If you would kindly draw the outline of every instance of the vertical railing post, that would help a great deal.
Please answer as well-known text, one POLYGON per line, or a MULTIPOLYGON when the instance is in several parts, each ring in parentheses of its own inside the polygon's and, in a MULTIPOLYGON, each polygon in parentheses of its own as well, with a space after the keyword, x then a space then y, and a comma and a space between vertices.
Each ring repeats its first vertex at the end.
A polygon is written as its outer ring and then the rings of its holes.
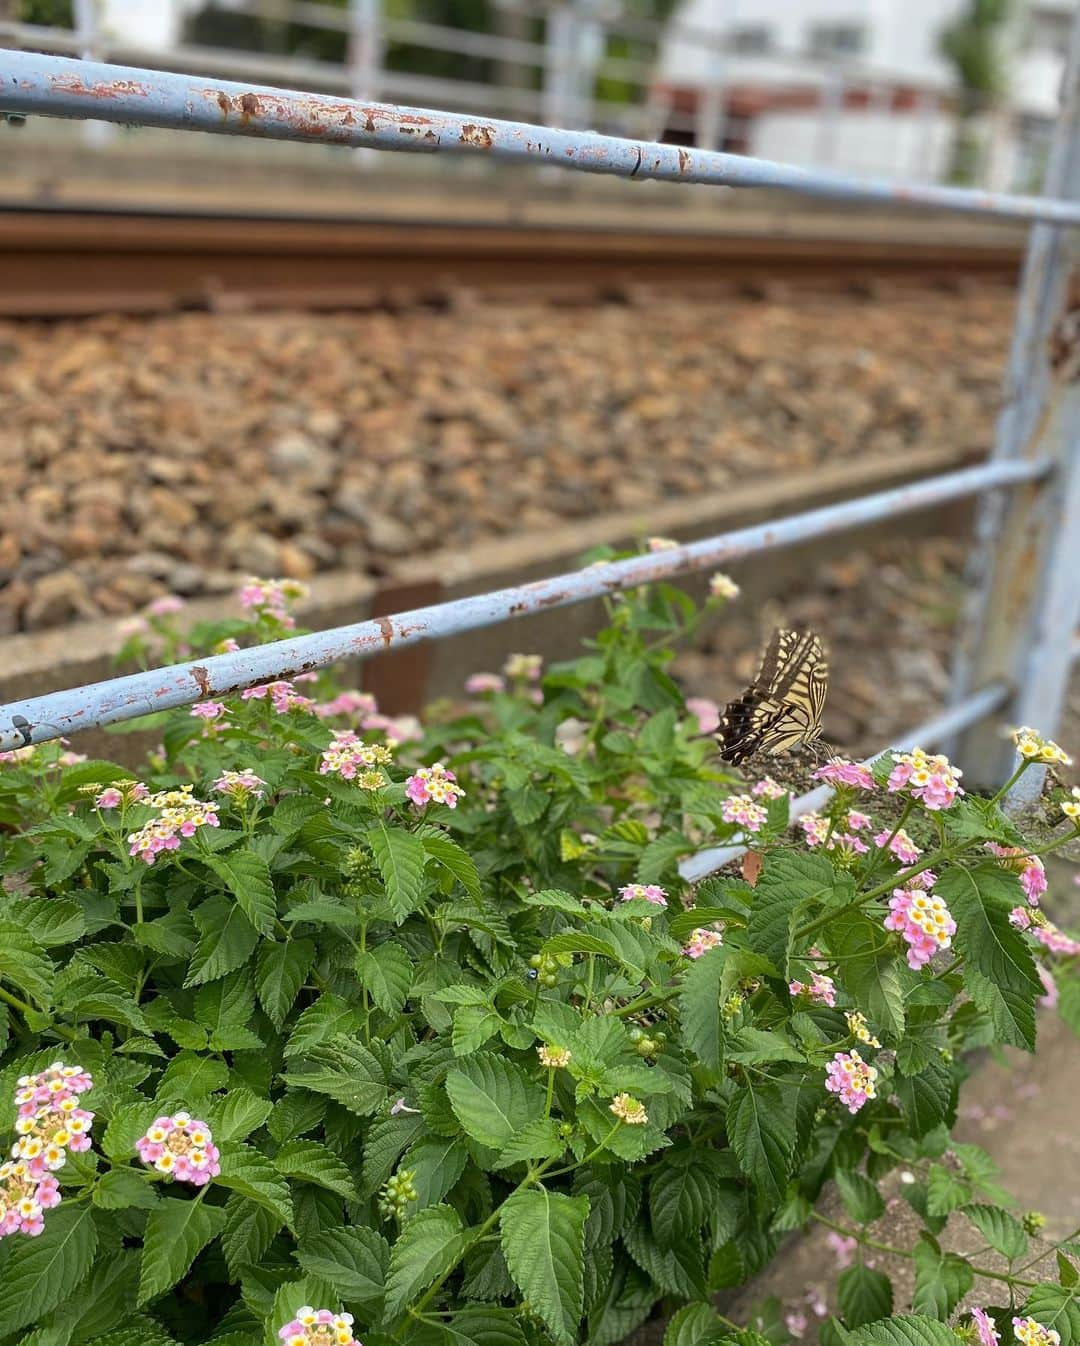
POLYGON ((573 90, 575 85, 576 57, 576 15, 572 5, 563 0, 559 0, 548 9, 545 28, 545 60, 543 102, 543 120, 548 126, 573 128, 573 90))
MULTIPOLYGON (((107 59, 107 52, 101 25, 100 0, 74 0, 72 9, 75 31, 79 40, 79 55, 82 60, 99 61, 107 59)), ((116 127, 101 121, 89 120, 83 123, 80 134, 87 145, 96 149, 102 147, 115 137, 116 127)))
POLYGON ((723 148, 726 117, 725 97, 727 36, 719 33, 711 36, 707 49, 705 83, 698 100, 695 140, 697 147, 706 150, 719 150, 723 148))
MULTIPOLYGON (((980 502, 970 569, 971 597, 962 627, 954 684, 954 699, 1001 678, 1015 689, 1004 713, 1007 725, 1030 724, 1049 736, 1056 732, 1066 690, 1073 634, 1080 616, 1080 311, 1074 307, 1070 291, 1076 244, 1070 231, 1039 223, 1032 228, 1023 273, 1013 340, 993 453, 993 459, 1046 458, 1054 465, 1049 480, 1007 492, 992 492, 980 502)), ((1080 12, 1073 27, 1068 66, 1045 184, 1046 194, 1071 199, 1080 198, 1080 12)), ((973 785, 998 785, 1010 770, 1014 751, 1000 728, 983 722, 950 746, 973 785)), ((1021 779, 1024 799, 1038 795, 1041 774, 1031 770, 1021 779)))
POLYGON ((830 67, 826 73, 824 83, 820 86, 818 103, 819 121, 814 163, 825 168, 831 165, 836 157, 838 136, 844 107, 846 86, 844 74, 839 67, 830 67))
POLYGON ((377 101, 379 96, 382 50, 380 15, 380 0, 349 0, 349 38, 347 56, 352 97, 361 101, 377 101))

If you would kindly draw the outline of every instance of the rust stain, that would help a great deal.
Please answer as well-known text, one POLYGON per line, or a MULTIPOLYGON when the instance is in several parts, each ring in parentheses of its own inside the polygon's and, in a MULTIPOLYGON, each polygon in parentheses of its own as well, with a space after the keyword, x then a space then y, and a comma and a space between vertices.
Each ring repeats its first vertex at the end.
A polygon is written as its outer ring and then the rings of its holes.
POLYGON ((691 156, 685 148, 680 147, 678 150, 679 172, 682 174, 686 172, 690 163, 691 156))
POLYGON ((132 80, 118 80, 87 83, 77 74, 63 74, 50 77, 50 83, 55 91, 103 101, 110 101, 132 96, 147 98, 150 92, 146 85, 132 80))
POLYGON ((495 136, 494 129, 489 126, 471 123, 465 123, 462 128, 459 140, 463 143, 485 150, 489 150, 493 148, 495 136))
POLYGON ((245 93, 239 98, 241 113, 241 119, 245 122, 260 115, 261 110, 259 98, 254 93, 245 93))
POLYGON ((393 626, 391 620, 387 617, 381 616, 375 619, 379 627, 381 634, 384 647, 389 647, 393 640, 394 636, 393 626))
POLYGON ((206 697, 210 695, 210 680, 208 670, 203 666, 193 666, 189 671, 199 688, 201 696, 206 697))
POLYGON ((224 92, 218 91, 216 97, 218 103, 224 117, 228 117, 230 110, 230 101, 228 97, 224 92))

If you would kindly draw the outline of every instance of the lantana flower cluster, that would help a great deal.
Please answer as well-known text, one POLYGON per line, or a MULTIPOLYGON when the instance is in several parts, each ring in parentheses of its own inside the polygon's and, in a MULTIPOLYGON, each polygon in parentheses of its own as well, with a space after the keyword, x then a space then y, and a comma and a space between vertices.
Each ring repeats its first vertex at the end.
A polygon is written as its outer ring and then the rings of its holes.
POLYGON ((1011 911, 1009 917, 1010 923, 1016 928, 1029 933, 1049 951, 1064 956, 1074 956, 1080 954, 1080 941, 1062 931, 1041 912, 1018 906, 1011 911))
POLYGON ((333 731, 333 741, 320 755, 319 774, 336 774, 345 780, 352 781, 362 789, 371 790, 380 789, 387 783, 387 779, 379 768, 391 764, 393 759, 391 751, 384 745, 367 743, 351 730, 333 731))
POLYGON ((833 784, 866 790, 874 789, 876 783, 870 769, 864 765, 839 757, 834 757, 813 772, 812 779, 825 781, 833 784))
POLYGON ((765 776, 759 781, 755 783, 751 790, 751 795, 755 797, 763 797, 770 800, 781 798, 788 793, 787 789, 769 776, 765 776))
POLYGON ((346 1312, 336 1313, 328 1309, 316 1309, 310 1306, 302 1306, 297 1310, 295 1318, 280 1328, 278 1332, 279 1339, 287 1346, 360 1346, 353 1336, 352 1327, 354 1320, 352 1315, 346 1312))
POLYGON ((1038 906, 1040 898, 1047 889, 1047 882, 1044 864, 1040 858, 1018 847, 1005 847, 993 842, 987 842, 987 849, 996 856, 1004 867, 1018 874, 1021 885, 1031 906, 1038 906))
POLYGON ((1015 1337, 1025 1346, 1060 1346, 1061 1336, 1056 1329, 1045 1327, 1032 1317, 1021 1317, 1017 1316, 1012 1319, 1015 1337))
POLYGON ((722 945, 723 937, 721 932, 702 927, 693 929, 687 943, 682 949, 683 955, 691 959, 697 959, 703 956, 712 949, 722 945))
POLYGON ((845 849, 853 853, 866 854, 870 847, 855 833, 867 829, 871 824, 871 819, 865 814, 852 810, 843 812, 839 817, 832 820, 816 811, 811 811, 801 816, 799 822, 807 845, 812 849, 823 845, 829 850, 845 849))
POLYGON ((876 1048, 880 1048, 882 1044, 870 1030, 865 1014, 860 1011, 846 1011, 845 1018, 849 1031, 856 1039, 866 1045, 876 1048))
POLYGON ((487 672, 476 672, 465 679, 464 688, 467 695, 474 696, 502 693, 506 689, 506 681, 504 677, 498 674, 487 672))
POLYGON ((192 837, 199 827, 207 826, 216 828, 220 826, 216 803, 199 801, 192 796, 192 786, 184 786, 179 789, 164 791, 147 796, 145 802, 159 811, 158 816, 147 822, 143 827, 128 835, 129 855, 140 859, 152 866, 160 852, 178 850, 182 839, 192 837))
POLYGON ((709 579, 709 593, 711 597, 723 599, 730 601, 736 599, 740 593, 740 586, 725 573, 716 571, 709 579))
POLYGON ((850 1113, 855 1114, 869 1101, 876 1097, 876 1082, 878 1073, 875 1067, 865 1062, 857 1050, 849 1052, 837 1052, 826 1068, 826 1090, 837 1094, 850 1113))
POLYGON ((1000 1334, 997 1330, 995 1318, 987 1313, 983 1308, 975 1306, 971 1310, 971 1317, 977 1339, 981 1346, 996 1346, 1000 1339, 1000 1334))
POLYGON ((206 1123, 192 1118, 187 1112, 182 1111, 170 1116, 160 1115, 136 1143, 136 1151, 143 1162, 170 1179, 201 1187, 220 1174, 219 1151, 213 1142, 212 1133, 206 1123))
POLYGON ((1080 827, 1080 787, 1073 787, 1070 792, 1070 796, 1060 804, 1063 814, 1080 827))
POLYGON ((357 719, 377 713, 377 700, 372 694, 354 690, 345 690, 329 701, 315 704, 313 708, 315 714, 320 718, 334 718, 340 716, 349 716, 357 719))
POLYGON ((956 924, 943 901, 932 893, 910 888, 896 888, 889 902, 890 912, 883 922, 886 929, 900 932, 908 945, 907 960, 912 970, 918 970, 928 962, 938 950, 950 947, 952 937, 956 931, 956 924))
POLYGON ((421 808, 432 802, 443 804, 452 809, 456 808, 458 800, 466 795, 464 789, 457 784, 455 772, 447 769, 441 762, 437 762, 430 767, 422 767, 406 779, 406 795, 414 805, 421 808))
POLYGON ((897 828, 894 833, 886 829, 874 836, 874 845, 880 849, 887 846, 891 853, 903 864, 907 865, 914 864, 922 854, 922 850, 917 846, 905 829, 897 828))
POLYGON ((1045 738, 1037 731, 1027 726, 1022 726, 1013 731, 1012 738, 1020 757, 1026 761, 1049 765, 1071 765, 1073 759, 1055 742, 1045 738))
POLYGON ((907 791, 928 810, 935 811, 949 808, 963 791, 959 783, 962 772, 950 764, 947 758, 942 754, 928 755, 919 747, 908 753, 896 755, 887 783, 891 792, 907 791))
POLYGON ((290 614, 291 605, 308 595, 309 591, 306 585, 294 579, 266 580, 252 577, 242 586, 237 595, 241 607, 252 612, 257 617, 270 616, 288 629, 295 628, 295 620, 290 614))
POLYGON ((661 887, 654 884, 645 885, 638 883, 633 883, 619 888, 619 896, 622 901, 643 900, 651 904, 663 907, 667 907, 667 892, 661 887))
POLYGON ((536 682, 540 678, 542 666, 542 656, 535 654, 513 653, 506 660, 503 666, 503 673, 508 680, 521 682, 536 682))
MULTIPOLYGON (((148 787, 143 783, 133 779, 124 779, 115 782, 98 793, 94 800, 95 806, 102 810, 110 810, 146 801, 150 793, 148 787)), ((87 787, 91 792, 96 787, 87 787)))
POLYGON ((750 795, 734 795, 724 799, 721 810, 721 816, 725 822, 740 826, 745 831, 757 833, 767 820, 767 809, 756 803, 750 795))
POLYGON ((0 1164, 0 1237, 17 1233, 35 1237, 44 1230, 44 1212, 57 1206, 61 1199, 56 1173, 66 1165, 68 1152, 76 1153, 88 1150, 94 1114, 80 1106, 79 1097, 92 1087, 92 1076, 78 1066, 68 1066, 61 1059, 37 1074, 18 1077, 14 1099, 17 1109, 15 1128, 17 1138, 11 1149, 11 1160, 0 1164))
POLYGON ((296 691, 293 682, 288 680, 278 680, 248 688, 241 692, 241 699, 245 701, 268 699, 275 714, 283 715, 295 711, 315 712, 316 703, 313 699, 296 691))
POLYGON ((215 793, 223 794, 241 803, 253 798, 261 798, 268 784, 250 768, 245 768, 239 771, 228 770, 223 772, 213 784, 212 788, 215 793))
POLYGON ((835 1007, 836 1001, 836 988, 834 980, 825 974, 815 971, 810 973, 810 980, 809 985, 795 979, 790 982, 788 988, 791 995, 795 997, 804 996, 812 1001, 822 1004, 830 1008, 835 1007))
POLYGON ((610 1111, 622 1121, 628 1125, 643 1125, 647 1123, 648 1117, 646 1108, 639 1100, 626 1093, 620 1093, 615 1096, 610 1104, 610 1111))

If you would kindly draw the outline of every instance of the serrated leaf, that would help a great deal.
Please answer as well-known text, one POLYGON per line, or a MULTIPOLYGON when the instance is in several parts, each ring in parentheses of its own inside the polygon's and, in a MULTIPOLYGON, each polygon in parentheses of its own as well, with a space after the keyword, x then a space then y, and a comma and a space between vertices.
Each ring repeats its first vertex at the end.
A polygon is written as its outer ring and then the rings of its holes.
POLYGON ((838 1302, 846 1325, 850 1328, 857 1328, 886 1317, 891 1313, 893 1296, 890 1278, 882 1272, 864 1265, 855 1265, 842 1272, 837 1281, 838 1302))
POLYGON ((544 1109, 544 1090, 526 1075, 522 1069, 504 1058, 488 1053, 478 1053, 451 1068, 446 1077, 446 1091, 455 1116, 467 1133, 481 1144, 499 1150, 505 1148, 521 1128, 540 1117, 544 1109))
POLYGON ((209 1111, 208 1121, 216 1142, 241 1141, 264 1124, 274 1109, 274 1104, 271 1100, 257 1097, 249 1088, 240 1087, 229 1091, 223 1098, 214 1100, 209 1111))
POLYGON ((521 900, 528 905, 558 910, 570 915, 584 915, 587 910, 578 898, 562 890, 554 889, 544 889, 534 892, 522 894, 521 900))
POLYGON ((921 1139, 951 1117, 955 1101, 955 1089, 953 1071, 936 1053, 926 1063, 920 1073, 895 1080, 893 1086, 910 1133, 917 1139, 921 1139))
POLYGON ((214 898, 200 904, 192 914, 201 937, 191 958, 185 986, 190 987, 222 977, 246 963, 258 943, 258 933, 239 906, 224 898, 214 898))
POLYGON ((291 1198, 288 1187, 269 1158, 253 1147, 234 1142, 223 1142, 220 1147, 221 1174, 214 1180, 215 1184, 232 1190, 265 1208, 285 1224, 292 1226, 294 1217, 291 1198))
POLYGON ((43 1234, 33 1238, 14 1239, 0 1276, 0 1335, 6 1336, 32 1323, 54 1308, 68 1297, 91 1268, 99 1239, 90 1206, 70 1206, 66 1204, 48 1213, 43 1234))
POLYGON ((256 990, 259 1002, 276 1028, 281 1029, 315 961, 316 947, 313 941, 305 938, 294 938, 280 943, 265 941, 260 944, 257 961, 256 990))
POLYGON ((1022 1314, 1031 1316, 1044 1326, 1051 1326, 1060 1335, 1060 1346, 1077 1346, 1080 1341, 1080 1307, 1072 1290, 1045 1282, 1033 1288, 1023 1306, 1022 1314))
POLYGON ((839 914, 826 928, 825 937, 829 949, 842 963, 844 970, 844 984, 860 1010, 866 1014, 870 1022, 896 1039, 903 1035, 905 1026, 904 982, 906 965, 899 954, 895 938, 877 922, 857 910, 839 914))
POLYGON ((55 971, 52 963, 36 940, 19 925, 10 920, 0 919, 0 980, 7 980, 41 1006, 50 1004, 50 990, 55 971))
POLYGON ((672 1164, 659 1168, 649 1184, 650 1223, 653 1236, 661 1248, 668 1249, 687 1235, 696 1233, 705 1223, 716 1193, 717 1182, 706 1164, 672 1164))
POLYGON ((933 1164, 927 1173, 927 1212, 934 1217, 945 1216, 970 1200, 971 1193, 970 1185, 951 1170, 940 1164, 933 1164))
POLYGON ((439 1204, 460 1178, 468 1162, 469 1152, 463 1137, 429 1136, 419 1141, 406 1152, 400 1166, 413 1172, 413 1184, 417 1194, 417 1210, 439 1204))
POLYGON ((389 1248, 384 1238, 374 1230, 363 1226, 350 1226, 325 1230, 306 1239, 296 1252, 297 1260, 306 1272, 319 1276, 334 1286, 344 1300, 366 1303, 381 1299, 389 1261, 389 1248))
POLYGON ((844 1346, 955 1346, 956 1336, 952 1329, 932 1318, 915 1315, 897 1315, 844 1333, 844 1346))
POLYGON ((363 1018, 358 1008, 331 994, 323 994, 300 1014, 284 1049, 284 1057, 289 1058, 305 1053, 338 1035, 345 1034, 360 1027, 363 1018))
POLYGON ((146 1177, 131 1169, 118 1167, 102 1174, 95 1185, 92 1194, 93 1204, 101 1209, 112 1210, 131 1208, 152 1208, 158 1200, 158 1194, 146 1177))
POLYGON ((235 899, 253 927, 264 936, 272 934, 277 914, 277 902, 270 870, 266 860, 252 850, 232 850, 225 856, 205 855, 202 860, 219 878, 235 899))
POLYGON ((481 895, 481 884, 475 861, 468 853, 445 833, 431 825, 418 828, 416 835, 420 836, 425 852, 460 882, 471 898, 479 899, 481 895))
POLYGON ((173 1057, 162 1076, 158 1086, 157 1097, 160 1101, 179 1101, 191 1103, 226 1086, 228 1079, 228 1069, 222 1060, 209 1056, 202 1056, 193 1051, 184 1050, 173 1057))
POLYGON ((835 1180, 844 1206, 851 1218, 859 1224, 871 1224, 884 1213, 885 1206, 876 1184, 863 1174, 842 1169, 835 1172, 835 1180))
POLYGON ((993 865, 981 865, 971 870, 955 867, 946 870, 939 878, 934 891, 945 901, 957 925, 956 948, 964 957, 963 975, 965 987, 975 1004, 991 1017, 999 1041, 1033 1050, 1035 1039, 1035 1005, 1044 992, 1031 952, 1020 933, 1010 925, 1009 912, 1023 899, 1017 876, 993 865))
POLYGON ((495 1167, 503 1168, 519 1162, 528 1162, 540 1159, 558 1159, 566 1149, 565 1142, 559 1138, 557 1123, 551 1117, 542 1117, 524 1125, 502 1150, 495 1167))
POLYGON ((974 1280, 974 1273, 966 1260, 953 1254, 943 1255, 935 1243, 923 1237, 916 1245, 914 1251, 915 1275, 915 1287, 912 1303, 912 1312, 928 1315, 946 1321, 956 1306, 970 1290, 974 1280))
POLYGON ((716 1072, 721 1070, 724 1027, 720 989, 726 954, 724 949, 719 947, 708 951, 700 958, 692 962, 683 974, 679 994, 680 1013, 686 1045, 693 1051, 706 1069, 716 1072))
POLYGON ((796 1142, 795 1120, 779 1088, 771 1083, 761 1086, 747 1083, 729 1105, 726 1124, 729 1136, 742 1170, 755 1184, 769 1203, 775 1205, 779 1203, 789 1174, 796 1142))
POLYGON ((366 835, 385 887, 387 897, 399 925, 420 905, 423 895, 423 876, 427 853, 420 838, 407 830, 381 824, 366 835))
POLYGON ((144 1304, 167 1291, 184 1277, 198 1255, 224 1229, 225 1215, 223 1210, 197 1201, 168 1198, 161 1201, 148 1215, 144 1236, 139 1295, 139 1303, 144 1304))
POLYGON ((663 1346, 717 1346, 728 1334, 730 1330, 720 1319, 711 1305, 700 1303, 686 1305, 675 1313, 669 1322, 663 1338, 663 1346))
POLYGON ((221 1237, 221 1243, 231 1279, 238 1282, 244 1267, 259 1265, 277 1233, 285 1223, 283 1219, 265 1206, 261 1205, 238 1193, 233 1193, 225 1204, 226 1221, 221 1237))
POLYGON ((17 914, 19 926, 43 949, 57 947, 78 941, 86 930, 86 917, 84 911, 77 903, 53 898, 31 898, 20 900, 14 910, 17 914))
POLYGON ((769 1062, 786 1062, 801 1063, 805 1061, 805 1055, 781 1032, 748 1026, 739 1030, 729 1041, 724 1053, 726 1060, 742 1064, 759 1064, 769 1062))
POLYGON ((358 951, 355 960, 355 969, 360 985, 368 991, 377 1007, 386 1015, 398 1014, 405 1003, 412 985, 414 970, 412 960, 403 946, 395 941, 387 941, 371 949, 358 951))
POLYGON ((752 949, 768 958, 782 973, 786 971, 794 915, 812 902, 831 902, 840 883, 830 863, 822 857, 791 851, 779 851, 770 855, 764 864, 755 889, 747 931, 752 949))
POLYGON ((387 1096, 386 1073, 374 1053, 352 1038, 337 1034, 320 1045, 309 1048, 304 1068, 300 1068, 284 1077, 287 1083, 329 1096, 358 1116, 369 1116, 381 1107, 387 1096))
POLYGON ((470 1055, 478 1050, 502 1029, 504 1022, 501 1016, 493 1009, 477 1005, 459 1005, 454 1012, 451 1041, 455 1056, 470 1055))
POLYGON ((1028 1248, 1028 1238, 1019 1222, 1007 1212, 995 1206, 979 1204, 962 1207, 962 1213, 984 1237, 987 1243, 1010 1262, 1025 1255, 1028 1248))
POLYGON ((464 1237, 460 1220, 456 1212, 446 1205, 437 1205, 418 1212, 407 1221, 391 1250, 386 1280, 384 1311, 385 1320, 389 1323, 405 1310, 425 1288, 455 1265, 464 1247, 464 1237))
POLYGON ((558 1346, 574 1346, 583 1309, 584 1285, 584 1226, 591 1206, 587 1197, 572 1197, 543 1190, 527 1189, 511 1193, 500 1210, 501 1245, 508 1269, 532 1309, 545 1324, 558 1346))
POLYGON ((343 1161, 324 1145, 312 1140, 298 1139, 289 1142, 281 1148, 273 1158, 273 1164, 282 1175, 302 1180, 333 1192, 351 1201, 359 1200, 349 1169, 343 1161))

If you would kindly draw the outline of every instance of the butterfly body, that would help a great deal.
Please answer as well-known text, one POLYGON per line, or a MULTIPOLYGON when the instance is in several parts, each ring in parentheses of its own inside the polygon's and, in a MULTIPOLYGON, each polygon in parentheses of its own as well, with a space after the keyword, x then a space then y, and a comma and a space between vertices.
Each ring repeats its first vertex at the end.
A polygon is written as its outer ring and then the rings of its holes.
POLYGON ((822 642, 815 633, 778 629, 773 635, 754 680, 740 697, 726 705, 716 737, 723 760, 739 765, 758 755, 775 756, 817 743, 821 736, 821 719, 828 683, 828 669, 822 642))

